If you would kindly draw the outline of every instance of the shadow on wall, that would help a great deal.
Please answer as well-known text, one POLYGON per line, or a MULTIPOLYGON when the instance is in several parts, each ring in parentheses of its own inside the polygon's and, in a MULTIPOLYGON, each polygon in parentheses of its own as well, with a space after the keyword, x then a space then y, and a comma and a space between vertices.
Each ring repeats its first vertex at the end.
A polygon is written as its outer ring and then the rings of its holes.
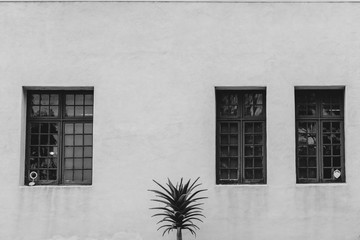
POLYGON ((142 239, 139 234, 135 233, 119 232, 120 233, 115 233, 112 237, 108 237, 102 238, 104 237, 99 238, 89 237, 79 237, 75 235, 73 236, 67 237, 58 235, 51 238, 48 240, 142 240, 142 239))

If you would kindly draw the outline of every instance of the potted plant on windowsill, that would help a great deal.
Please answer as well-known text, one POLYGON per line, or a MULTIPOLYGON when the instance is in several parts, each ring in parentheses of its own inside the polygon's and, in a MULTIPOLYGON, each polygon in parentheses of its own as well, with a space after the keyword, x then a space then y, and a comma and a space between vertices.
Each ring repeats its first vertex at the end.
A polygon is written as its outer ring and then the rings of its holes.
POLYGON ((176 230, 177 234, 177 240, 182 240, 182 230, 187 230, 191 232, 191 234, 196 235, 195 231, 200 229, 194 222, 195 221, 203 222, 200 218, 205 217, 202 213, 203 208, 198 207, 204 203, 197 202, 208 197, 198 197, 198 194, 208 190, 206 189, 196 189, 202 184, 200 183, 196 184, 199 178, 196 179, 192 184, 190 179, 183 185, 183 179, 181 178, 180 182, 175 185, 168 179, 167 188, 154 180, 153 181, 163 190, 148 190, 155 193, 157 198, 150 200, 164 204, 165 206, 150 208, 153 210, 159 210, 159 212, 151 216, 154 217, 161 217, 161 220, 156 223, 162 225, 157 230, 163 229, 164 230, 162 235, 171 231, 176 230))

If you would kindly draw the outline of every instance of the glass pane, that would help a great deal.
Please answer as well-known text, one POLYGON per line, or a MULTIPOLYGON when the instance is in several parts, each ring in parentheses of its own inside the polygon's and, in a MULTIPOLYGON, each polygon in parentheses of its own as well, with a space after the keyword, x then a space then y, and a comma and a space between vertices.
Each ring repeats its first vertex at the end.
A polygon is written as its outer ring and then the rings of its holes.
POLYGON ((33 105, 39 105, 40 103, 40 95, 38 94, 32 94, 32 102, 31 100, 32 104, 33 105))
POLYGON ((67 94, 66 97, 66 105, 74 105, 74 95, 71 95, 67 94))
POLYGON ((233 168, 238 168, 238 159, 236 158, 230 158, 230 167, 233 168))
POLYGON ((41 106, 40 109, 40 116, 49 116, 49 107, 47 106, 41 106))
POLYGON ((41 94, 41 105, 49 105, 49 95, 47 94, 41 94))
POLYGON ((75 145, 83 145, 83 135, 75 135, 75 145))
POLYGON ((307 158, 305 157, 299 157, 299 167, 307 167, 307 158))
POLYGON ((331 157, 324 157, 323 159, 323 163, 325 167, 331 167, 331 157))
POLYGON ((323 148, 323 155, 331 155, 331 150, 330 145, 324 145, 323 148))
POLYGON ((221 147, 220 150, 220 156, 221 156, 225 157, 229 155, 228 148, 229 147, 221 147))
POLYGON ((248 168, 252 168, 253 166, 253 158, 245 158, 245 167, 248 168))
POLYGON ((91 169, 92 167, 92 158, 84 158, 84 168, 87 169, 91 169))
POLYGON ((76 123, 75 126, 75 133, 80 134, 78 133, 82 134, 83 132, 83 124, 81 123, 76 123))
POLYGON ((226 123, 221 123, 220 126, 220 132, 223 133, 229 133, 230 129, 229 130, 229 125, 226 123))
POLYGON ((299 155, 307 155, 307 147, 300 147, 302 146, 298 147, 299 155))
POLYGON ((50 170, 48 171, 49 175, 49 180, 56 180, 57 178, 56 170, 50 170))
POLYGON ((49 156, 48 152, 48 148, 46 147, 40 147, 40 156, 49 156))
POLYGON ((252 134, 245 134, 245 144, 253 144, 254 143, 253 136, 252 134))
POLYGON ((262 106, 255 106, 254 109, 255 107, 254 115, 256 116, 260 116, 262 114, 263 108, 262 106))
POLYGON ((48 160, 48 164, 49 168, 57 168, 57 158, 49 158, 48 160))
POLYGON ((40 116, 40 107, 38 106, 32 106, 31 116, 34 117, 40 116))
POLYGON ((324 178, 328 179, 332 179, 331 178, 332 173, 331 175, 332 169, 330 168, 324 168, 323 172, 324 176, 324 178))
POLYGON ((75 158, 74 161, 74 168, 77 169, 82 169, 83 167, 83 159, 81 158, 75 158))
POLYGON ((85 116, 93 116, 93 107, 91 106, 86 106, 85 109, 85 116))
POLYGON ((255 169, 254 172, 254 178, 257 179, 262 179, 263 177, 263 173, 262 169, 255 169))
POLYGON ((299 168, 299 178, 307 178, 307 169, 305 168, 299 168))
POLYGON ((220 167, 223 168, 229 168, 229 159, 227 158, 221 158, 220 161, 220 167))
POLYGON ((73 163, 73 159, 72 158, 68 158, 66 159, 65 160, 65 169, 73 169, 73 165, 74 167, 73 163))
POLYGON ((314 145, 309 145, 308 148, 308 155, 316 155, 316 146, 314 145))
POLYGON ((262 132, 262 123, 254 123, 254 132, 262 132))
POLYGON ((73 157, 73 147, 65 147, 65 157, 73 157))
POLYGON ((324 134, 323 137, 323 143, 326 144, 331 144, 331 135, 329 134, 324 134))
POLYGON ((38 168, 38 159, 36 158, 30 158, 30 168, 33 169, 38 168))
POLYGON ((333 166, 336 167, 341 167, 341 161, 340 157, 333 157, 333 166))
POLYGON ((238 114, 238 98, 237 94, 223 94, 223 96, 221 96, 220 105, 220 115, 223 116, 237 116, 238 114))
POLYGON ((58 95, 56 94, 51 94, 50 97, 50 105, 58 105, 58 95))
POLYGON ((255 94, 254 97, 254 103, 260 105, 263 103, 263 94, 255 94))
POLYGON ((85 105, 93 105, 93 95, 85 95, 85 105))
POLYGON ((338 122, 334 122, 332 123, 332 127, 331 131, 334 133, 339 133, 340 131, 340 123, 338 122))
POLYGON ((84 103, 84 98, 82 94, 76 94, 75 97, 75 105, 83 105, 84 103))
POLYGON ((308 134, 307 137, 307 144, 311 145, 316 144, 316 134, 308 134))
POLYGON ((254 155, 257 156, 262 156, 262 146, 255 146, 254 151, 254 155))
POLYGON ((40 130, 41 128, 40 132, 43 133, 48 133, 49 131, 49 124, 47 123, 41 123, 40 126, 40 130))
POLYGON ((48 166, 48 162, 46 158, 39 158, 39 163, 38 161, 39 166, 37 167, 42 168, 47 168, 48 166))
POLYGON ((230 126, 230 132, 233 133, 237 133, 238 131, 238 124, 234 123, 231 123, 230 126))
POLYGON ((39 129, 39 124, 35 123, 32 123, 30 127, 31 134, 32 133, 39 133, 40 127, 39 129))
POLYGON ((33 156, 38 156, 39 154, 39 152, 38 147, 30 147, 30 155, 33 156))
POLYGON ((73 135, 65 135, 65 145, 74 145, 74 143, 73 139, 74 139, 73 135))
POLYGON ((333 134, 331 135, 332 139, 332 143, 335 144, 339 144, 341 140, 340 135, 338 134, 333 134))
POLYGON ((40 144, 43 145, 48 145, 48 135, 40 135, 40 144))
POLYGON ((220 179, 228 179, 229 177, 228 178, 229 172, 229 171, 230 170, 222 169, 220 171, 220 179))
POLYGON ((47 170, 40 170, 39 172, 39 176, 40 180, 47 180, 47 170))
POLYGON ((238 135, 230 135, 230 144, 238 144, 238 135))
POLYGON ((257 158, 254 158, 254 166, 257 167, 263 167, 262 160, 263 159, 259 157, 255 157, 257 158))
POLYGON ((50 109, 49 115, 52 116, 57 117, 58 115, 58 107, 56 106, 51 106, 50 109))
POLYGON ((221 135, 220 144, 228 144, 229 143, 228 139, 228 135, 221 135))
POLYGON ((58 124, 54 123, 50 123, 49 125, 50 129, 49 128, 50 132, 51 133, 58 133, 58 124))
POLYGON ((332 147, 333 149, 331 150, 333 150, 332 154, 335 155, 340 155, 340 146, 338 145, 336 145, 332 147))
POLYGON ((84 170, 83 173, 83 180, 86 181, 90 181, 91 183, 92 177, 92 171, 90 170, 84 170))
POLYGON ((81 147, 75 147, 75 155, 73 156, 78 157, 82 157, 83 155, 83 148, 81 147))
POLYGON ((309 157, 308 160, 308 166, 311 167, 316 167, 317 165, 316 161, 316 157, 309 157))
POLYGON ((253 170, 251 169, 245 169, 245 179, 253 179, 254 177, 253 170))
POLYGON ((38 145, 39 143, 39 135, 31 135, 31 139, 30 144, 33 145, 38 145))
POLYGON ((65 116, 72 117, 74 116, 74 107, 68 107, 67 105, 66 110, 65 116))
POLYGON ((253 146, 245 146, 245 156, 252 156, 255 154, 253 153, 254 147, 253 146))
POLYGON ((254 143, 257 144, 262 144, 263 143, 262 139, 262 135, 254 135, 254 143))
POLYGON ((84 107, 80 106, 76 106, 75 109, 75 116, 83 116, 84 114, 84 107))
POLYGON ((84 126, 84 133, 92 133, 92 123, 85 123, 84 126))
POLYGON ((73 179, 73 171, 71 170, 65 170, 64 173, 64 180, 67 181, 72 181, 73 179))
POLYGON ((331 132, 330 123, 328 122, 324 122, 323 125, 323 132, 331 132))
POLYGON ((245 133, 253 133, 253 123, 245 123, 245 133))
POLYGON ((73 125, 74 124, 65 124, 65 133, 67 134, 71 134, 75 131, 74 130, 73 128, 74 128, 73 125))
MULTIPOLYGON (((230 147, 230 156, 237 156, 238 154, 238 148, 236 147, 230 147)), ((89 153, 84 153, 87 154, 91 154, 91 152, 87 152, 89 153)), ((91 151, 91 148, 89 148, 88 151, 91 151)), ((85 155, 90 157, 92 156, 90 155, 85 155)), ((86 150, 88 148, 85 148, 85 152, 86 150)))
POLYGON ((39 168, 47 168, 48 166, 47 161, 48 160, 44 158, 40 158, 39 161, 39 168))
POLYGON ((309 168, 309 176, 308 174, 309 178, 316 178, 316 174, 317 176, 316 172, 316 168, 309 168))
POLYGON ((84 135, 84 145, 92 145, 92 135, 84 135))
POLYGON ((92 157, 92 147, 84 147, 84 157, 92 157))
POLYGON ((237 172, 237 170, 230 170, 230 179, 238 179, 237 172))

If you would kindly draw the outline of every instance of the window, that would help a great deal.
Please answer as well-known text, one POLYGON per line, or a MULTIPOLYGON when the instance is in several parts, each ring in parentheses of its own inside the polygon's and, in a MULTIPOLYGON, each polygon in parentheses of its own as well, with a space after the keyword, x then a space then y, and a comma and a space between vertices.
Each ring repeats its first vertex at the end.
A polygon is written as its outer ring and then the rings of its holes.
POLYGON ((265 135, 266 131, 266 117, 265 90, 216 90, 217 120, 217 131, 216 168, 217 184, 244 184, 257 183, 262 184, 266 183, 266 139, 265 135))
POLYGON ((27 93, 27 123, 26 146, 25 185, 32 181, 29 176, 32 172, 36 172, 37 177, 34 182, 38 185, 92 184, 92 164, 93 108, 93 91, 28 91, 27 93))
POLYGON ((344 97, 343 90, 295 90, 296 112, 296 144, 297 152, 296 157, 297 183, 315 183, 338 182, 345 182, 344 147, 344 97))

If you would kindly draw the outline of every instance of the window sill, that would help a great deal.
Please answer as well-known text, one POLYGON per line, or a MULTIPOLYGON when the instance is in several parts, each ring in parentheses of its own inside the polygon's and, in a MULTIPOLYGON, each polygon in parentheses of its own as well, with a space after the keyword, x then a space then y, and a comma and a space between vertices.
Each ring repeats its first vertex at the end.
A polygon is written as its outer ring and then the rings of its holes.
POLYGON ((295 183, 296 187, 330 187, 343 186, 347 186, 347 185, 346 181, 345 183, 295 183))
POLYGON ((24 186, 19 186, 20 189, 24 189, 39 188, 91 188, 94 186, 92 185, 40 185, 30 186, 22 185, 24 186))

